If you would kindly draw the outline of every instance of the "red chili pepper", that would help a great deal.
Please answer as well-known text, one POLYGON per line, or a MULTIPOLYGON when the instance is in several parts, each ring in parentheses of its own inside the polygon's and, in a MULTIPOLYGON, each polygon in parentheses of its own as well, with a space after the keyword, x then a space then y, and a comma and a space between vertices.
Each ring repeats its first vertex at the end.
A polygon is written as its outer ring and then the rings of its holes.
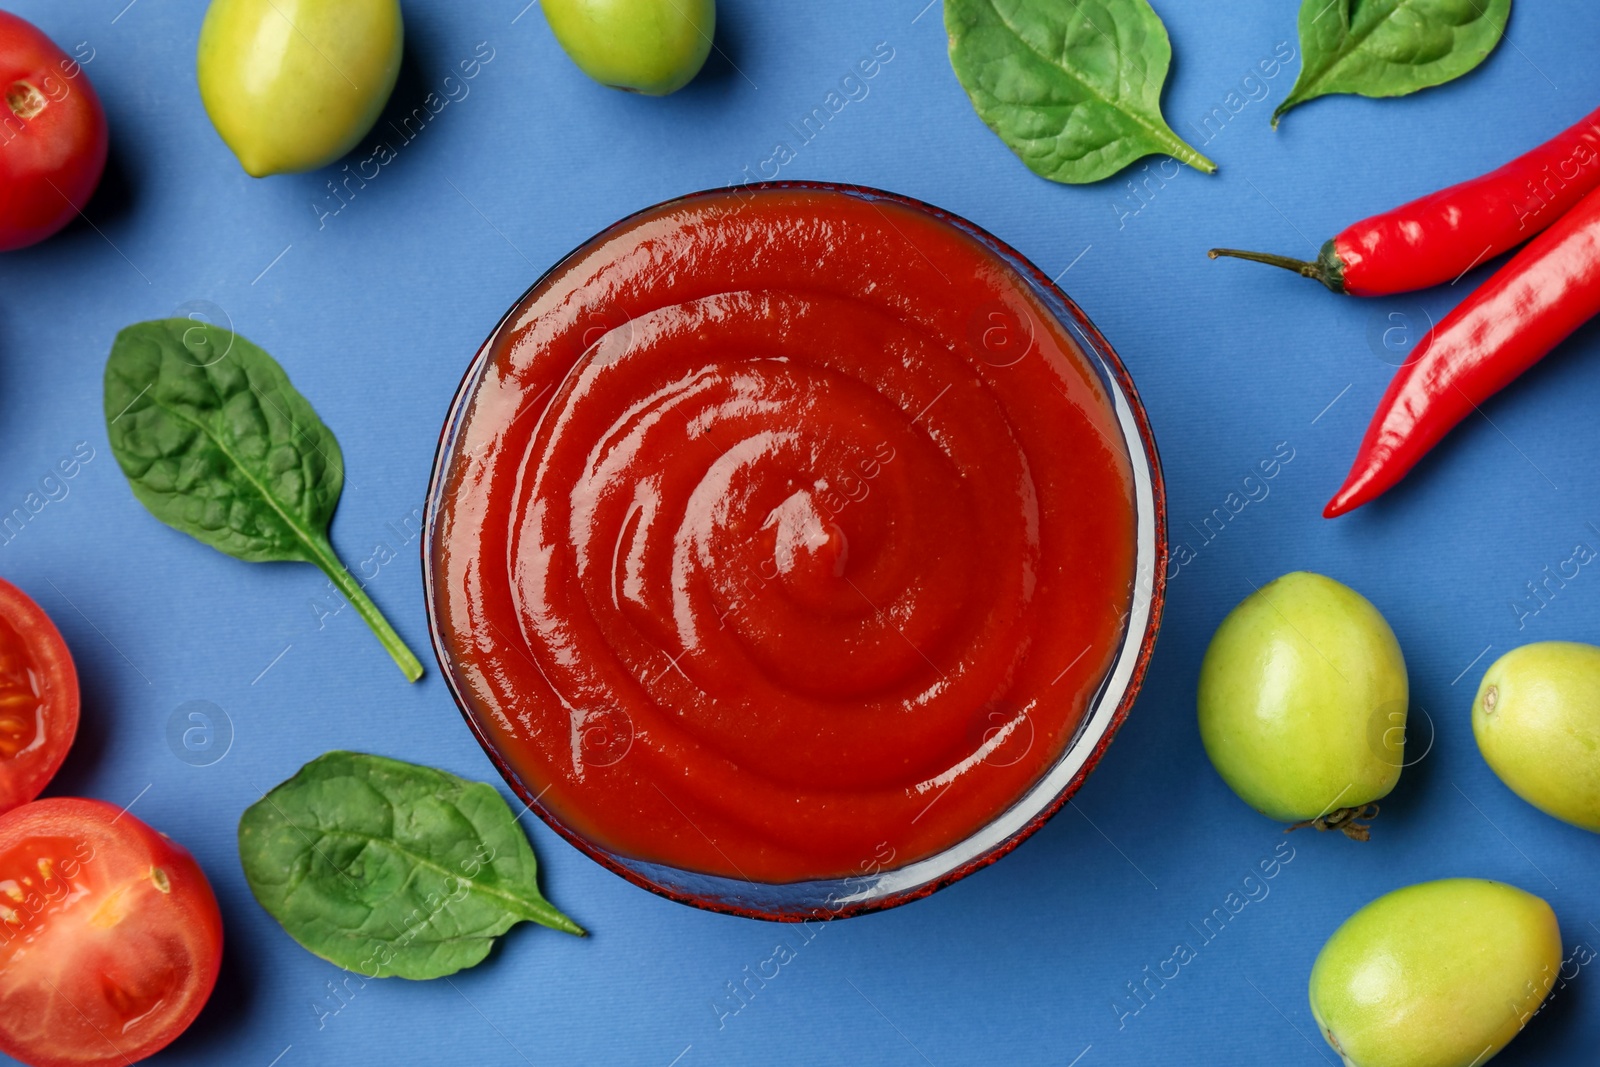
POLYGON ((1335 292, 1356 296, 1380 296, 1416 290, 1455 280, 1472 267, 1522 243, 1552 223, 1600 183, 1600 112, 1599 108, 1566 131, 1494 171, 1353 224, 1323 246, 1315 262, 1233 249, 1211 249, 1209 257, 1228 256, 1279 266, 1318 280, 1335 292))
POLYGON ((1600 314, 1600 190, 1590 194, 1525 247, 1420 341, 1410 361, 1397 371, 1377 409, 1346 482, 1323 511, 1330 519, 1365 504, 1393 486, 1450 430, 1596 314, 1600 314))

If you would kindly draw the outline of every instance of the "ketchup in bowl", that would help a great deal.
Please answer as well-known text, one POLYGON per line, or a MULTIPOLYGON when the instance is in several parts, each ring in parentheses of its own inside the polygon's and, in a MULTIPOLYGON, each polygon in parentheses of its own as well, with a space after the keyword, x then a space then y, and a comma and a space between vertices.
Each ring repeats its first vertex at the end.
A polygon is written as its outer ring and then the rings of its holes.
POLYGON ((486 343, 461 386, 435 469, 426 549, 430 611, 441 664, 469 721, 511 782, 549 823, 609 865, 658 890, 657 869, 757 885, 825 881, 918 864, 967 842, 1037 787, 1077 740, 1118 664, 1127 659, 1104 724, 1086 744, 1096 755, 1131 700, 1155 631, 1156 539, 1147 514, 1141 598, 1139 471, 1149 512, 1160 491, 1142 413, 1077 341, 1013 252, 959 220, 889 194, 803 184, 702 193, 634 214, 571 254, 523 297, 486 343))

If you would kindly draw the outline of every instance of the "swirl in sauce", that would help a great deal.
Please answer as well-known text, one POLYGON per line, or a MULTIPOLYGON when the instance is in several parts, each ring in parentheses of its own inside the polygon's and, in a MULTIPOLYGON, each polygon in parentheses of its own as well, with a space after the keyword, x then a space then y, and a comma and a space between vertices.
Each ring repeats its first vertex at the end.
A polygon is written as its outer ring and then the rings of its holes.
POLYGON ((1107 390, 1083 353, 1012 266, 965 231, 913 205, 826 190, 771 188, 699 196, 634 216, 567 258, 524 297, 480 352, 442 468, 431 553, 436 634, 459 696, 496 758, 567 828, 614 853, 687 870, 772 883, 849 875, 887 846, 899 863, 930 855, 971 835, 1021 796, 1064 751, 1113 661, 1132 599, 1135 541, 1131 465, 1107 390))

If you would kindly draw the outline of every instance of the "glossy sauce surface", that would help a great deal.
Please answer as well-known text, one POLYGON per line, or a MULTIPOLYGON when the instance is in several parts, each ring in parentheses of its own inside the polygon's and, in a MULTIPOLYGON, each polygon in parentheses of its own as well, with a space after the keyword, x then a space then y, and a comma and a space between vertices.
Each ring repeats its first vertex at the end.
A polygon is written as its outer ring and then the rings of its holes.
POLYGON ((702 195, 630 218, 567 259, 528 294, 487 344, 443 467, 430 559, 436 628, 455 687, 498 757, 563 825, 613 853, 694 871, 775 883, 839 876, 924 858, 967 837, 1021 797, 1068 745, 1116 654, 1132 598, 1135 538, 1131 464, 1106 389, 1076 344, 1011 265, 966 231, 911 205, 828 190, 770 189, 702 195))

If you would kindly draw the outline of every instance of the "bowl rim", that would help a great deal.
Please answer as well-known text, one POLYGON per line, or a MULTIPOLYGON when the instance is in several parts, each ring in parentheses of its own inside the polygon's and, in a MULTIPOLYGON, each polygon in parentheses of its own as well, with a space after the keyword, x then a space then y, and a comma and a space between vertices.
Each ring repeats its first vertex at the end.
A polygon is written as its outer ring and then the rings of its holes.
MULTIPOLYGON (((419 549, 429 637, 440 674, 470 731, 510 788, 541 821, 589 859, 636 886, 673 901, 710 912, 773 922, 831 921, 884 910, 924 898, 998 861, 1034 834, 1072 798, 1097 766, 1140 694, 1164 613, 1169 555, 1164 477, 1154 433, 1138 390, 1120 356, 1082 310, 1052 279, 1011 245, 962 216, 910 196, 860 184, 810 180, 776 180, 713 187, 679 195, 633 211, 600 229, 550 265, 511 304, 470 359, 446 411, 430 472, 419 549), (704 896, 656 881, 570 828, 538 802, 543 793, 532 790, 506 760, 470 708, 448 663, 437 611, 432 559, 443 481, 459 421, 493 345, 532 293, 573 259, 640 216, 709 199, 784 190, 820 192, 891 202, 923 213, 978 240, 1000 256, 1043 296, 1060 304, 1086 344, 1085 357, 1098 361, 1117 388, 1111 406, 1124 403, 1138 436, 1149 474, 1154 538, 1147 618, 1122 693, 1093 746, 1070 779, 1022 824, 999 841, 935 877, 875 898, 848 900, 825 910, 776 910, 704 896)), ((1108 684, 1121 667, 1132 635, 1129 631, 1077 730, 1052 767, 1059 767, 1084 740, 1108 684)), ((1049 769, 1031 786, 956 846, 983 833, 1037 791, 1053 772, 1049 769)), ((905 870, 937 858, 942 852, 901 865, 815 883, 843 884, 905 870)), ((1146 595, 1138 586, 1140 549, 1136 546, 1134 606, 1146 595)), ((810 884, 748 882, 756 887, 810 884)), ((659 869, 682 870, 646 861, 633 862, 659 869)), ((741 881, 683 871, 691 877, 741 881)))

